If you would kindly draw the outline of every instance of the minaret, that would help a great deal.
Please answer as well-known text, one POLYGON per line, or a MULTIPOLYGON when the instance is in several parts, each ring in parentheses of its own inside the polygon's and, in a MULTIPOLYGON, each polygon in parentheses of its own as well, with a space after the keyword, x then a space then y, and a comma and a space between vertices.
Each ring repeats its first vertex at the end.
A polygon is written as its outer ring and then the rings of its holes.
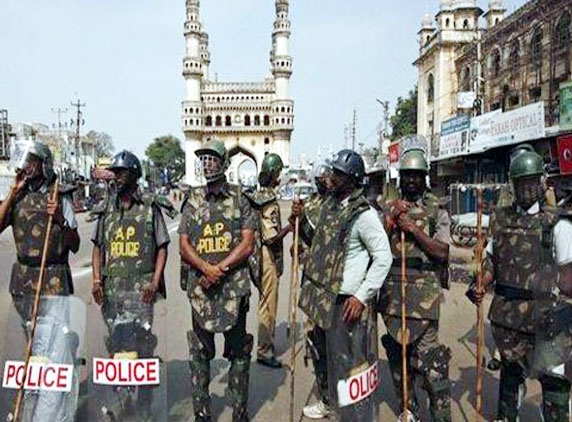
POLYGON ((275 0, 276 16, 272 37, 272 49, 270 55, 271 67, 271 71, 275 81, 275 95, 272 104, 272 123, 276 129, 273 133, 274 139, 271 150, 280 155, 286 165, 289 165, 290 159, 290 139, 293 128, 293 121, 294 117, 293 108, 293 102, 289 94, 289 82, 292 71, 292 58, 289 53, 290 22, 288 18, 289 0, 275 0))
POLYGON ((452 4, 452 0, 440 0, 440 8, 438 14, 436 15, 436 19, 438 23, 438 30, 442 31, 443 30, 454 30, 454 16, 452 4))
POLYGON ((484 16, 486 20, 487 24, 487 30, 492 28, 503 20, 506 9, 503 7, 502 0, 489 0, 489 9, 484 16))
POLYGON ((459 31, 476 31, 478 26, 478 18, 484 13, 477 5, 477 0, 453 0, 453 6, 456 22, 455 29, 459 31))
POLYGON ((210 53, 208 47, 209 37, 206 31, 202 31, 200 42, 201 60, 202 68, 203 72, 202 79, 206 81, 210 81, 209 80, 210 53))
POLYGON ((418 32, 418 37, 419 44, 421 49, 426 45, 435 31, 435 29, 432 23, 432 19, 430 13, 425 13, 421 24, 421 28, 418 32))
POLYGON ((186 7, 187 19, 184 25, 184 34, 186 42, 186 54, 183 60, 183 74, 186 86, 186 100, 182 105, 182 122, 185 135, 186 170, 187 178, 186 183, 194 185, 198 182, 195 176, 195 165, 196 161, 194 151, 201 146, 203 119, 203 105, 201 99, 201 81, 203 77, 203 65, 208 70, 208 64, 210 60, 208 53, 208 36, 203 32, 199 17, 200 0, 186 0, 186 7), (200 47, 204 47, 203 52, 200 47))

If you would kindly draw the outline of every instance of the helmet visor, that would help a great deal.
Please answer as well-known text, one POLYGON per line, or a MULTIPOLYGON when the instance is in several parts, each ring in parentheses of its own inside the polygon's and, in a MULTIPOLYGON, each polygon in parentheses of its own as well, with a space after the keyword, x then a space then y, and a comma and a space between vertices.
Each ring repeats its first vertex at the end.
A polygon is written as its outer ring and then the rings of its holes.
POLYGON ((208 154, 202 154, 199 158, 201 164, 201 168, 203 175, 207 181, 213 181, 219 178, 224 175, 224 170, 223 161, 218 157, 214 155, 208 154))
POLYGON ((28 163, 40 160, 32 151, 35 151, 34 146, 27 143, 17 142, 14 147, 9 163, 9 168, 17 172, 21 171, 25 169, 28 163))

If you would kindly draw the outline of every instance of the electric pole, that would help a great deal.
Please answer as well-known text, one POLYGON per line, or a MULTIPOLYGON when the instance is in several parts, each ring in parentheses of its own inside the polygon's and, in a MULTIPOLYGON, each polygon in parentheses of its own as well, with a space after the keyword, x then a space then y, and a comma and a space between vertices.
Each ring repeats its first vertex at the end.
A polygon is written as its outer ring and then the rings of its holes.
POLYGON ((57 143, 57 150, 60 157, 59 160, 60 164, 61 163, 63 162, 62 155, 62 137, 61 133, 63 125, 62 120, 62 114, 63 114, 67 113, 68 109, 66 108, 61 108, 57 107, 59 108, 51 108, 52 112, 57 115, 57 126, 58 130, 57 143))
MULTIPOLYGON (((79 97, 74 104, 74 102, 70 102, 72 106, 77 108, 76 120, 75 123, 76 127, 75 142, 75 150, 76 166, 76 170, 79 176, 79 154, 80 132, 80 128, 85 122, 83 118, 82 119, 83 114, 81 110, 82 107, 85 107, 85 102, 81 103, 79 97)), ((74 122, 72 119, 72 126, 74 122)))
POLYGON ((356 135, 356 129, 357 115, 355 107, 354 106, 353 113, 353 120, 351 126, 351 139, 352 143, 351 145, 351 149, 355 151, 356 135))

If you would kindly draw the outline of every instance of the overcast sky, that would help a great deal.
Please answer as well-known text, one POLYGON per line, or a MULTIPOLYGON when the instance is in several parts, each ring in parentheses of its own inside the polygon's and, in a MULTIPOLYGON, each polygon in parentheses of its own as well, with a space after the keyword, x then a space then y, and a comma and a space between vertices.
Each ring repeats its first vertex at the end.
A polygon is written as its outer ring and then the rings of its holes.
MULTIPOLYGON (((170 133, 184 140, 180 124, 181 104, 185 94, 181 66, 185 50, 182 30, 185 17, 185 0, 2 0, 0 34, 0 108, 8 109, 10 122, 42 122, 50 125, 58 120, 51 108, 68 108, 67 122, 73 117, 71 102, 78 95, 85 104, 85 130, 107 131, 113 138, 117 150, 127 148, 140 155, 155 137, 170 133)), ((389 100, 393 111, 397 97, 406 95, 416 82, 417 73, 412 64, 418 53, 417 34, 423 14, 428 10, 433 16, 438 10, 438 0, 290 0, 292 31, 290 49, 295 64, 291 82, 291 94, 295 102, 295 128, 292 140, 292 158, 294 162, 302 152, 314 157, 319 147, 331 144, 335 150, 344 147, 344 127, 351 121, 353 107, 357 112, 357 140, 368 146, 374 145, 382 110, 376 99, 389 100)), ((275 13, 273 0, 201 0, 201 20, 210 37, 211 77, 218 73, 218 81, 261 81, 268 72, 272 25, 275 13)), ((525 0, 504 0, 509 13, 523 4, 525 0)), ((478 0, 479 6, 486 10, 489 0, 478 0)))

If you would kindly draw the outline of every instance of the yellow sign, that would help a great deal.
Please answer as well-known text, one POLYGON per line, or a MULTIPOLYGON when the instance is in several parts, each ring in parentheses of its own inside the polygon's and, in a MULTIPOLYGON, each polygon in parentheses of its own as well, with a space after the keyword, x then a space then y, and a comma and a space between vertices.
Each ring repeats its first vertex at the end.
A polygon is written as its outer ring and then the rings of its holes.
POLYGON ((223 253, 230 252, 232 237, 229 231, 225 231, 225 225, 221 222, 216 222, 218 223, 205 225, 197 246, 197 253, 202 254, 223 253))
POLYGON ((111 243, 111 251, 110 249, 111 256, 116 258, 121 257, 125 257, 134 258, 139 256, 140 250, 140 242, 136 240, 130 240, 136 235, 135 226, 128 226, 127 228, 119 227, 115 232, 114 239, 111 243))

